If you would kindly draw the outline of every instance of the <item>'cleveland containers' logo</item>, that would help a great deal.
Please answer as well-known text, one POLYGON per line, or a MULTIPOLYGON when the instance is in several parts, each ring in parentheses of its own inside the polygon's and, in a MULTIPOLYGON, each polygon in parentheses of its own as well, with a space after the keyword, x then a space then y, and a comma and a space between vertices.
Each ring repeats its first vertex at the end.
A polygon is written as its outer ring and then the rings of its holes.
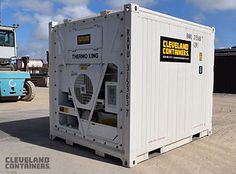
POLYGON ((161 41, 160 46, 160 61, 169 62, 183 62, 190 63, 191 61, 191 42, 189 41, 172 38, 165 37, 161 36, 160 41, 161 41))

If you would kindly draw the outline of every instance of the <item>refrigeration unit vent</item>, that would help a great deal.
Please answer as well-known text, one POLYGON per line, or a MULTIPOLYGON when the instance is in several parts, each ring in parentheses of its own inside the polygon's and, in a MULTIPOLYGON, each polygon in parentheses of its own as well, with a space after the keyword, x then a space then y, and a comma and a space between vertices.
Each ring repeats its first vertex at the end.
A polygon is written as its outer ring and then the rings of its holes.
POLYGON ((76 78, 74 87, 75 93, 77 99, 81 104, 85 104, 85 105, 89 103, 92 97, 93 93, 93 87, 92 83, 90 79, 87 75, 83 74, 81 74, 76 78))
POLYGON ((106 112, 117 113, 117 104, 118 100, 117 95, 118 97, 117 90, 117 83, 115 82, 106 82, 106 87, 105 87, 106 92, 105 99, 105 110, 106 112))

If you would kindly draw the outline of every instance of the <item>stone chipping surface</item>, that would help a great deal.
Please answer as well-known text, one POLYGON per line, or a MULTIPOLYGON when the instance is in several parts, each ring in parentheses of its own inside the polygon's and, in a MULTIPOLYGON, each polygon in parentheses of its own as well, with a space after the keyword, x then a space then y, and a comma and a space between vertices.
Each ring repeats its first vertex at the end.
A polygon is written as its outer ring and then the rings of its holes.
POLYGON ((76 174, 100 174, 98 173, 107 174, 126 174, 130 173, 137 174, 153 173, 164 174, 236 174, 236 95, 230 94, 214 94, 213 123, 213 135, 203 138, 143 162, 132 168, 128 168, 122 167, 120 161, 112 157, 101 158, 95 155, 93 150, 88 149, 78 145, 72 146, 66 145, 64 141, 59 139, 52 141, 48 139, 49 131, 49 119, 48 88, 37 88, 36 98, 31 102, 0 103, 0 174, 21 174, 30 173, 34 174, 38 173, 76 174), (49 161, 50 169, 23 169, 11 170, 5 168, 5 161, 6 157, 37 157, 39 156, 49 157, 49 161))

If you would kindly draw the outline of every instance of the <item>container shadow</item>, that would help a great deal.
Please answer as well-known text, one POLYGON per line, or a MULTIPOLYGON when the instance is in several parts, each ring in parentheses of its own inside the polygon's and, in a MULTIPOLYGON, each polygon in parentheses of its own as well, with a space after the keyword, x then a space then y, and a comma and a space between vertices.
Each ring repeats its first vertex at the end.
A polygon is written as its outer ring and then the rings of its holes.
POLYGON ((64 152, 96 160, 116 165, 121 165, 121 160, 114 157, 108 155, 107 154, 105 158, 95 155, 95 154, 94 150, 75 144, 72 146, 67 145, 63 139, 57 138, 54 140, 50 140, 49 137, 49 117, 39 117, 41 118, 36 118, 23 120, 6 122, 0 123, 0 131, 2 131, 8 134, 9 134, 9 136, 18 138, 20 141, 40 146, 64 152))

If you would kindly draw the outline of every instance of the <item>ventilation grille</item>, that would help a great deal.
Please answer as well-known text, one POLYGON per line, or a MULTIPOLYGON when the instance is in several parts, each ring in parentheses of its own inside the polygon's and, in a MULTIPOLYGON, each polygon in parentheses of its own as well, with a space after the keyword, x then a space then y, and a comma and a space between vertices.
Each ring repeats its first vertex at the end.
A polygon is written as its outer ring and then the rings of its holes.
POLYGON ((92 83, 90 79, 87 75, 83 74, 81 74, 76 78, 74 88, 76 97, 78 101, 82 104, 88 104, 90 101, 92 97, 93 93, 93 87, 92 83))
POLYGON ((108 105, 113 105, 115 108, 116 104, 116 86, 108 85, 107 88, 108 92, 107 90, 108 94, 108 105))
POLYGON ((117 113, 118 109, 117 111, 118 99, 118 93, 117 95, 118 87, 117 82, 106 82, 106 86, 105 88, 106 92, 105 99, 105 111, 108 112, 113 113, 117 113))

